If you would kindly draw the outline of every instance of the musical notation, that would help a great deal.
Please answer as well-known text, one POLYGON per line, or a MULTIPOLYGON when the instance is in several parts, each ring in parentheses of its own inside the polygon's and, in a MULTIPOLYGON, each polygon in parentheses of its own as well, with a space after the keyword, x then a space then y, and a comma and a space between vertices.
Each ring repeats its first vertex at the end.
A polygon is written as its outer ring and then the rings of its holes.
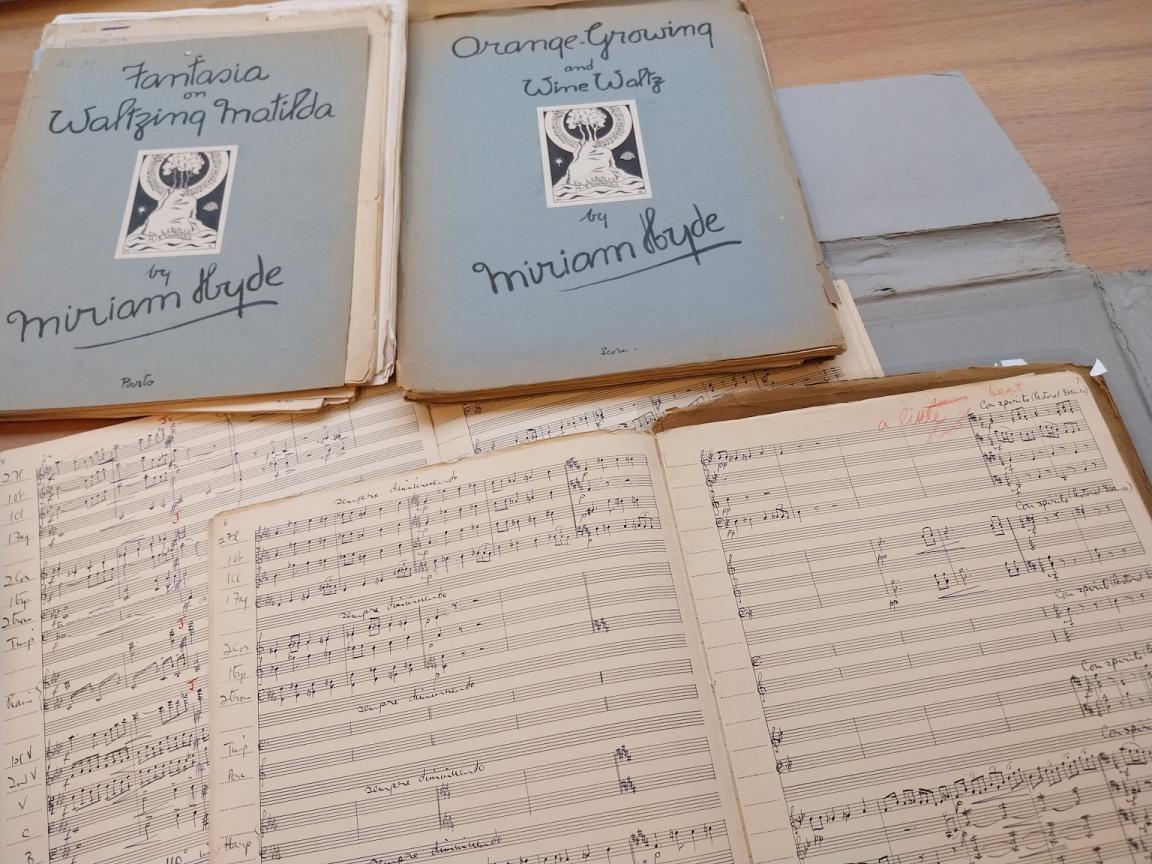
POLYGON ((677 549, 667 541, 655 446, 648 435, 598 442, 565 442, 424 470, 394 483, 366 484, 221 516, 214 527, 213 686, 221 705, 215 716, 212 793, 213 853, 220 862, 309 861, 321 854, 346 862, 405 861, 448 856, 495 862, 725 862, 743 860, 739 840, 729 841, 724 756, 710 738, 714 712, 698 651, 677 549))
POLYGON ((1152 721, 1148 635, 1152 626, 1152 524, 1092 396, 1079 376, 1059 372, 668 432, 660 440, 729 746, 742 754, 734 765, 755 861, 854 862, 1126 862, 1151 860, 1152 721))
POLYGON ((584 432, 612 429, 646 430, 672 408, 702 404, 729 393, 769 389, 776 386, 821 383, 848 377, 839 359, 794 369, 753 371, 653 384, 616 385, 595 390, 536 397, 521 397, 458 405, 433 405, 432 412, 443 454, 447 458, 484 453, 517 445, 584 432))
POLYGON ((208 810, 209 699, 208 694, 208 519, 220 510, 367 477, 387 475, 437 460, 428 416, 391 389, 379 389, 353 405, 300 416, 230 416, 199 419, 151 418, 65 439, 58 444, 5 453, 0 518, 14 527, 1 544, 6 605, 17 610, 4 627, 4 686, 11 718, 3 730, 9 789, 4 799, 5 834, 25 842, 7 847, 3 857, 25 863, 203 861, 209 853, 208 810))

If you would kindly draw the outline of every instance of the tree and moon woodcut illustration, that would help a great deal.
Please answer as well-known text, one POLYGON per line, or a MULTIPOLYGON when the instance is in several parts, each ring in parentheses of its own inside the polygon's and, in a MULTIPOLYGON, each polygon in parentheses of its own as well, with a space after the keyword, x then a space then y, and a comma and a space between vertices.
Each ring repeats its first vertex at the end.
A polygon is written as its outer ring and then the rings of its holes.
POLYGON ((620 102, 539 108, 542 152, 545 162, 546 194, 548 207, 593 204, 650 198, 651 190, 634 100, 620 102))

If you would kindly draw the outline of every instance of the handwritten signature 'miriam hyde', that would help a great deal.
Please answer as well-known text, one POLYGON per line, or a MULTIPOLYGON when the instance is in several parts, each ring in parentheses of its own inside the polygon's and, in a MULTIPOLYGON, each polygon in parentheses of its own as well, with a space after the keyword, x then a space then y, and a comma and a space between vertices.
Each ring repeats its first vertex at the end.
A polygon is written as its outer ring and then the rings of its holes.
POLYGON ((266 267, 263 257, 258 254, 256 269, 240 277, 217 280, 215 262, 199 269, 199 278, 195 288, 188 296, 175 289, 139 298, 118 299, 113 295, 105 307, 68 305, 64 311, 56 314, 34 315, 20 309, 11 310, 4 319, 19 330, 19 341, 23 343, 103 327, 115 321, 151 320, 156 316, 178 311, 187 306, 213 306, 220 300, 229 301, 229 305, 192 318, 158 327, 142 332, 73 347, 79 349, 103 347, 159 334, 232 313, 242 318, 246 310, 253 307, 278 305, 278 301, 270 299, 253 300, 249 297, 266 287, 280 287, 284 285, 281 265, 266 267))
POLYGON ((571 254, 562 248, 555 259, 531 263, 525 259, 523 268, 495 269, 481 260, 472 264, 473 272, 484 275, 493 294, 546 283, 564 280, 575 274, 587 273, 642 260, 641 253, 651 256, 669 251, 686 250, 680 254, 618 274, 559 288, 560 291, 572 291, 626 278, 652 269, 691 259, 699 266, 703 255, 725 247, 742 244, 738 239, 709 242, 710 235, 724 233, 725 226, 718 224, 718 213, 704 213, 698 205, 693 204, 694 218, 676 227, 657 228, 655 207, 646 207, 640 215, 642 233, 638 245, 629 240, 605 244, 589 250, 582 250, 571 254))

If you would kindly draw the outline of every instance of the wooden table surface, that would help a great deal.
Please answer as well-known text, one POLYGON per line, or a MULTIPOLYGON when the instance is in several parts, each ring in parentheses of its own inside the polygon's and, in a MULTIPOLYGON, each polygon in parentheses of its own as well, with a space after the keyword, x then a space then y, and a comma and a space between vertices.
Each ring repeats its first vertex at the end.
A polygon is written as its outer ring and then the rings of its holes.
MULTIPOLYGON (((1061 211, 1072 259, 1102 270, 1152 268, 1152 0, 747 0, 758 22, 776 87, 949 70, 962 70, 1047 187, 1061 211)), ((0 3, 0 160, 6 157, 31 58, 43 25, 58 13, 238 5, 228 0, 53 0, 0 3)), ((100 424, 74 422, 58 427, 40 424, 0 430, 0 446, 12 446, 27 436, 42 437, 45 429, 62 433, 100 424)))

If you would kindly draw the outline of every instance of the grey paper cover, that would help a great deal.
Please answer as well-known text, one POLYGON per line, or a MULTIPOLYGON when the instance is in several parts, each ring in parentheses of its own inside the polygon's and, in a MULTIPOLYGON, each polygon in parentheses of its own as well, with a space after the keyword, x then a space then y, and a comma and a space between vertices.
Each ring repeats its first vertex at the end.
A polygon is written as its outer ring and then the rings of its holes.
POLYGON ((317 32, 44 50, 32 76, 6 171, 0 220, 0 411, 26 410, 279 392, 344 384, 356 203, 366 84, 367 32, 358 28, 317 32))
POLYGON ((735 0, 692 0, 685 2, 571 7, 443 18, 412 24, 405 135, 399 352, 400 385, 421 395, 474 392, 825 348, 842 343, 804 206, 780 130, 754 22, 735 0))

